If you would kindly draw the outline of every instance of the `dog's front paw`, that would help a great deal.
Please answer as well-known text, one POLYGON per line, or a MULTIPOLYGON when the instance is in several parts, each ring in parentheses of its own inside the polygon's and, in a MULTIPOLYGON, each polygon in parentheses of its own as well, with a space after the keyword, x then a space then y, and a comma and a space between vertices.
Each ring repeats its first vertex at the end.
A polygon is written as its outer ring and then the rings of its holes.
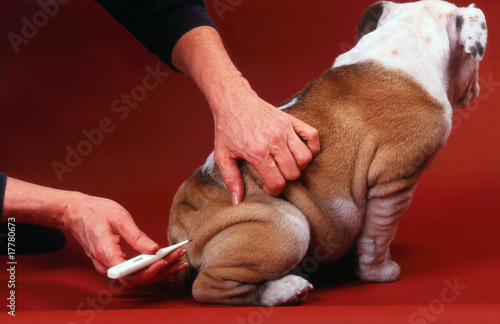
POLYGON ((401 267, 394 261, 388 258, 387 257, 384 261, 377 264, 359 264, 357 270, 356 268, 356 273, 361 280, 368 282, 390 282, 398 280, 400 276, 401 267))
POLYGON ((287 275, 279 279, 267 282, 261 289, 262 293, 260 297, 260 304, 267 306, 291 305, 302 301, 306 296, 309 291, 313 289, 313 286, 306 280, 301 277, 294 275, 287 275))

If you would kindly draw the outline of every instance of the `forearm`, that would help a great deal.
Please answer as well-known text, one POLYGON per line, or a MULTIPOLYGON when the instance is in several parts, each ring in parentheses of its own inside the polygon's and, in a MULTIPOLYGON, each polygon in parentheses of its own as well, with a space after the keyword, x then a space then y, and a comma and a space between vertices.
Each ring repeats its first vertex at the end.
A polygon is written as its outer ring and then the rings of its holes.
POLYGON ((203 0, 95 0, 152 53, 158 57, 175 71, 175 67, 172 64, 171 59, 172 49, 180 37, 190 30, 199 26, 211 26, 215 28, 215 25, 208 14, 207 10, 203 0))
POLYGON ((210 27, 203 26, 194 29, 183 35, 176 44, 172 53, 172 62, 176 68, 193 79, 208 101, 215 118, 220 113, 220 109, 230 108, 223 104, 226 102, 225 97, 237 91, 251 91, 249 84, 242 76, 232 62, 223 45, 220 37, 217 31, 210 27))
POLYGON ((54 189, 29 183, 9 177, 7 180, 2 215, 0 220, 4 221, 10 218, 15 218, 17 222, 33 223, 61 228, 63 227, 63 217, 67 204, 79 193, 54 189))

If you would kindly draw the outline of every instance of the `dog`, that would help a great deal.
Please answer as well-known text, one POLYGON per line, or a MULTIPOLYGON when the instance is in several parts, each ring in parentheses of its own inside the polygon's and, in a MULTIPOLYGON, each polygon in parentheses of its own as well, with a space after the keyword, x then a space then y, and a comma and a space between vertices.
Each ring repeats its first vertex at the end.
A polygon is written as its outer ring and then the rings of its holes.
POLYGON ((242 203, 232 205, 231 197, 213 160, 213 155, 182 184, 174 198, 169 221, 168 237, 171 245, 192 237, 193 242, 186 246, 190 270, 179 272, 179 278, 192 284, 194 299, 202 303, 273 306, 294 304, 301 301, 313 287, 308 281, 294 273, 294 269, 307 255, 323 262, 330 262, 352 252, 356 275, 366 282, 391 282, 399 279, 400 267, 391 257, 389 252, 400 218, 409 205, 420 175, 427 168, 450 134, 452 113, 456 109, 466 107, 478 94, 478 66, 484 55, 487 41, 487 29, 484 13, 473 5, 463 9, 442 0, 425 0, 412 3, 377 2, 368 7, 360 17, 357 42, 354 48, 338 57, 331 68, 310 83, 300 92, 278 107, 318 129, 322 148, 297 180, 288 182, 279 198, 269 196, 262 190, 263 180, 250 164, 244 162, 239 166, 247 192, 242 203))

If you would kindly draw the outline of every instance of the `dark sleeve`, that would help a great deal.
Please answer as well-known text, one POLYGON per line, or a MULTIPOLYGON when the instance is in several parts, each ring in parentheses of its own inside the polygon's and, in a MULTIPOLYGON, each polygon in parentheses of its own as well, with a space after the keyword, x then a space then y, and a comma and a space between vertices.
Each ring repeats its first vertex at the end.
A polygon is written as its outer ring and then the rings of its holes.
POLYGON ((191 29, 201 26, 209 26, 216 27, 209 15, 203 0, 94 0, 98 3, 141 42, 149 51, 157 56, 173 70, 179 72, 173 65, 171 61, 171 56, 173 48, 180 37, 191 29))
POLYGON ((3 210, 3 205, 5 193, 7 176, 5 175, 7 174, 0 173, 0 217, 1 217, 3 210))

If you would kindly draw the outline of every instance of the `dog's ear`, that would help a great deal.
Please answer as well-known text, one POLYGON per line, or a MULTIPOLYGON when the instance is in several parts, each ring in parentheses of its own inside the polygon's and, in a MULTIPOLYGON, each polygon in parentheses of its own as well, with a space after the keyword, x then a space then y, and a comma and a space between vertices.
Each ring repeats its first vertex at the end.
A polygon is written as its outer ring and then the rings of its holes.
POLYGON ((377 28, 378 23, 380 19, 384 13, 392 3, 388 1, 379 1, 369 6, 362 14, 359 21, 358 26, 358 33, 357 42, 365 35, 373 31, 377 28))
POLYGON ((452 51, 462 50, 469 54, 479 62, 483 59, 487 41, 487 28, 485 16, 482 11, 473 4, 466 8, 459 8, 452 12, 448 18, 448 32, 452 51))
POLYGON ((467 107, 472 100, 479 94, 478 75, 479 62, 483 59, 485 52, 487 41, 487 29, 485 17, 482 11, 473 5, 466 8, 458 8, 449 15, 448 20, 447 27, 450 43, 449 84, 448 95, 450 102, 454 108, 462 108, 467 107))

